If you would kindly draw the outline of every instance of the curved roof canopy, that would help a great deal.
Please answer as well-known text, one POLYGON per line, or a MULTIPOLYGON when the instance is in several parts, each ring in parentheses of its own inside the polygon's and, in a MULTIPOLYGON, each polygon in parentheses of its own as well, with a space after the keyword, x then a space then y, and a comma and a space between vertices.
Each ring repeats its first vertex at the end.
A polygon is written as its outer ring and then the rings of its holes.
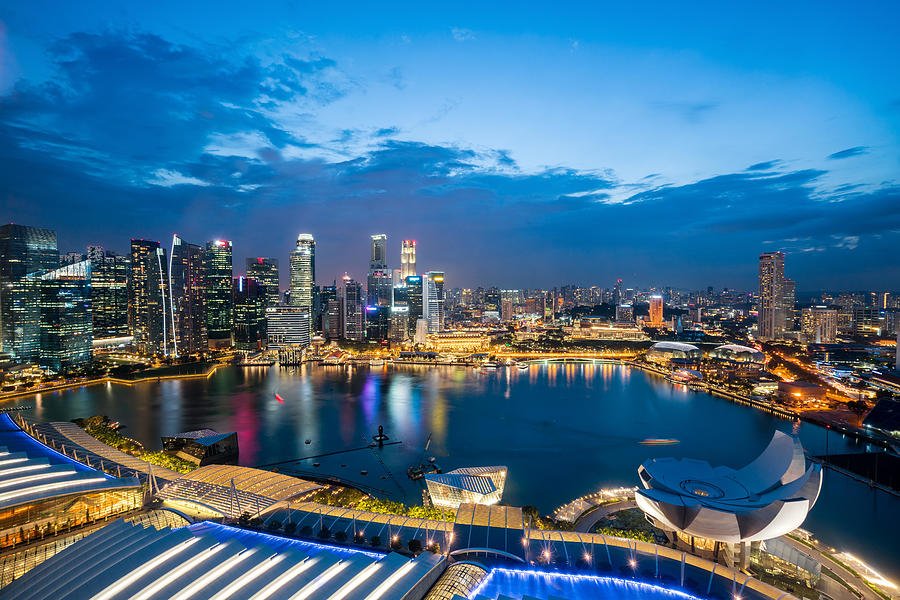
POLYGON ((761 364, 765 363, 765 354, 754 348, 737 344, 726 344, 717 347, 710 352, 710 358, 719 358, 739 362, 749 362, 761 364))
POLYGON ((663 528, 713 540, 733 543, 771 539, 782 535, 800 526, 815 503, 821 488, 821 466, 812 463, 808 469, 802 446, 796 437, 776 431, 769 445, 757 459, 738 471, 725 466, 713 467, 705 460, 664 458, 648 460, 639 467, 638 472, 644 489, 636 492, 637 505, 663 528))

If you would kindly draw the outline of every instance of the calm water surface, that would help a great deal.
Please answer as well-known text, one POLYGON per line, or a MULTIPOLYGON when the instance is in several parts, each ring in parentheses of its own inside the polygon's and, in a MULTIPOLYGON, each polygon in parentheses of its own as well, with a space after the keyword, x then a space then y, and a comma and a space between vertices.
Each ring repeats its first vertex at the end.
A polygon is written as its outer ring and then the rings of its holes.
MULTIPOLYGON (((744 466, 764 448, 776 428, 789 433, 793 424, 756 410, 669 384, 663 379, 618 365, 548 365, 523 370, 503 369, 487 374, 471 368, 398 366, 371 369, 363 367, 223 368, 207 380, 168 381, 127 386, 94 386, 17 400, 40 420, 65 420, 102 413, 126 426, 125 433, 152 447, 160 447, 160 436, 203 427, 239 433, 240 463, 251 467, 289 460, 280 469, 340 477, 410 502, 419 502, 423 487, 405 477, 407 467, 418 462, 429 434, 433 437, 428 453, 443 469, 500 463, 510 468, 503 502, 515 505, 534 504, 545 513, 574 498, 605 486, 638 484, 636 470, 641 462, 653 456, 695 457, 734 467, 744 466), (395 444, 378 451, 365 448, 380 424, 395 444), (643 446, 638 443, 645 438, 676 438, 679 445, 643 446), (321 455, 360 446, 356 451, 321 455), (273 394, 278 393, 286 402, 280 405, 273 394)), ((822 495, 804 525, 829 544, 853 552, 900 581, 900 500, 828 471, 822 495)), ((825 454, 826 430, 806 424, 799 430, 804 445, 812 454, 825 454)), ((828 440, 829 452, 860 451, 866 446, 831 432, 828 440)))

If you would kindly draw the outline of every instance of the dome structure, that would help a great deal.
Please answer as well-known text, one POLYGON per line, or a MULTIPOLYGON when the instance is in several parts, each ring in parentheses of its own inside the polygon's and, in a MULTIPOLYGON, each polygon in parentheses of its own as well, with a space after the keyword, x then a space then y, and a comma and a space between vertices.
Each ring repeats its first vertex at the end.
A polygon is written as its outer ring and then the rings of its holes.
POLYGON ((645 357, 648 361, 658 363, 666 363, 670 362, 683 363, 689 363, 698 362, 702 357, 702 353, 697 346, 681 342, 667 341, 655 343, 647 352, 645 357))
POLYGON ((771 539, 787 533, 800 526, 817 500, 822 484, 821 466, 813 463, 807 468, 803 448, 798 438, 776 431, 769 445, 759 457, 747 466, 737 470, 725 466, 712 467, 707 461, 688 459, 662 458, 648 460, 637 469, 644 489, 636 492, 636 503, 660 528, 721 542, 738 543, 771 539))
POLYGON ((754 348, 736 344, 726 344, 717 347, 708 353, 710 358, 742 363, 752 363, 761 365, 765 363, 766 357, 764 353, 754 348))

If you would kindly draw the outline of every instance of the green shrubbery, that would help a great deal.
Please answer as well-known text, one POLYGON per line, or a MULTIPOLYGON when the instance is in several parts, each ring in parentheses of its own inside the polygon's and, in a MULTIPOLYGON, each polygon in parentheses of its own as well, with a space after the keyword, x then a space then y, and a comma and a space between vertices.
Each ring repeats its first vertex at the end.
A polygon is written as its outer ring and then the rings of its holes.
POLYGON ((108 445, 152 464, 166 468, 176 472, 185 473, 192 471, 197 467, 194 463, 168 455, 160 451, 148 451, 138 442, 121 434, 117 429, 111 427, 111 420, 106 416, 97 415, 84 419, 77 419, 73 421, 81 427, 91 436, 108 445))
POLYGON ((455 512, 422 506, 410 506, 399 502, 372 497, 358 490, 350 488, 326 488, 317 492, 311 497, 312 501, 332 506, 337 506, 378 513, 446 521, 455 521, 455 512))

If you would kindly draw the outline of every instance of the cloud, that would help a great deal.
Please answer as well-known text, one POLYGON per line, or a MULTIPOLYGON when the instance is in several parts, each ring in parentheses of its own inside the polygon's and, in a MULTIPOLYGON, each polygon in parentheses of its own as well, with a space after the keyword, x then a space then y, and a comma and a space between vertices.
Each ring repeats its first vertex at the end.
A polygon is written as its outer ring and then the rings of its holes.
POLYGON ((458 42, 463 42, 473 40, 476 38, 474 31, 465 28, 453 27, 451 30, 452 37, 458 42))
POLYGON ((780 165, 781 161, 776 159, 777 160, 773 160, 757 163, 752 165, 745 170, 749 171, 766 171, 774 169, 780 165))
POLYGON ((651 104, 652 107, 663 111, 675 113, 688 122, 692 124, 698 124, 704 121, 709 114, 719 106, 718 102, 707 101, 703 102, 658 101, 651 104))
POLYGON ((845 248, 849 250, 854 250, 859 246, 860 236, 856 235, 848 235, 846 236, 834 236, 839 240, 833 247, 840 248, 845 248))
POLYGON ((863 155, 869 153, 869 147, 865 146, 858 146, 843 150, 830 154, 827 158, 831 160, 837 160, 849 158, 863 155))
POLYGON ((210 183, 194 177, 184 175, 174 170, 163 169, 159 169, 154 172, 153 177, 147 180, 148 184, 166 187, 170 187, 178 185, 186 185, 207 186, 211 185, 210 183))

